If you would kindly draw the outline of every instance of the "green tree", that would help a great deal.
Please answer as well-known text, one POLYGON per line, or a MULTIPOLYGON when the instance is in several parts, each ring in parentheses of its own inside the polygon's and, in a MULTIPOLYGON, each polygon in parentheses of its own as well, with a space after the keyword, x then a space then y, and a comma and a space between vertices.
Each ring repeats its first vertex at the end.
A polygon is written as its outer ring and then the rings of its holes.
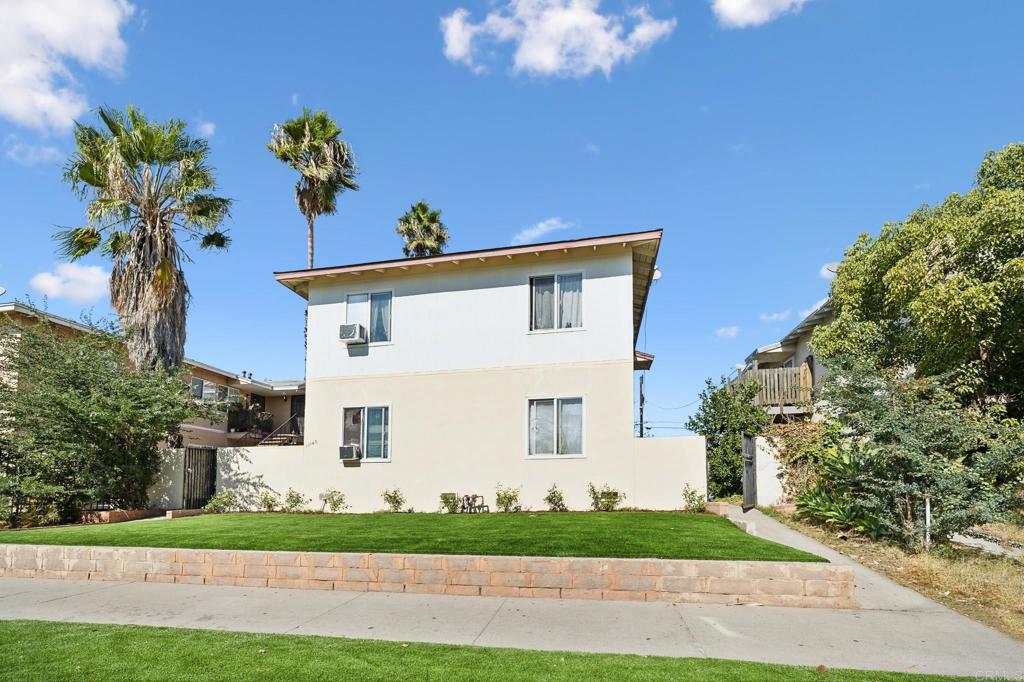
POLYGON ((0 330, 0 378, 0 410, 7 428, 0 429, 0 497, 14 525, 74 518, 83 504, 95 501, 129 509, 146 507, 148 490, 158 473, 161 447, 174 437, 182 421, 195 417, 213 417, 210 409, 194 402, 178 370, 159 365, 134 368, 128 366, 126 340, 113 329, 70 335, 44 321, 27 327, 5 326, 0 330))
POLYGON ((98 249, 114 261, 111 277, 111 301, 127 334, 128 354, 136 368, 161 363, 174 368, 182 363, 186 331, 186 312, 188 291, 181 263, 189 257, 180 244, 181 239, 198 240, 200 249, 226 249, 231 241, 221 226, 229 214, 230 200, 214 195, 216 184, 212 168, 207 164, 208 142, 187 136, 184 123, 174 118, 162 123, 150 121, 136 108, 129 106, 124 112, 104 107, 99 108, 100 128, 76 123, 74 131, 76 149, 66 165, 64 177, 80 198, 87 198, 87 225, 61 231, 57 235, 63 255, 74 261, 98 249))
POLYGON ((975 187, 966 194, 950 194, 939 206, 923 206, 902 221, 885 225, 877 237, 862 235, 848 251, 832 284, 831 299, 836 316, 834 324, 816 330, 813 343, 817 356, 825 361, 847 355, 887 367, 913 368, 919 376, 948 375, 949 385, 964 405, 1006 404, 1010 416, 1024 417, 1024 269, 1024 144, 1014 144, 986 156, 977 174, 975 187))
POLYGON ((417 257, 439 255, 443 253, 449 237, 449 233, 441 220, 441 210, 432 210, 426 201, 421 201, 411 206, 409 210, 398 219, 396 231, 404 240, 403 253, 408 257, 417 257))
POLYGON ((343 131, 327 112, 321 111, 314 112, 304 108, 302 115, 274 127, 268 148, 275 157, 300 173, 295 188, 295 197, 298 208, 307 221, 307 264, 310 269, 314 267, 314 222, 320 215, 333 215, 337 210, 338 196, 346 190, 356 191, 360 188, 355 181, 357 170, 355 159, 349 144, 340 138, 343 131))
POLYGON ((694 415, 687 421, 686 428, 706 437, 708 472, 708 492, 713 497, 723 497, 742 492, 742 437, 744 433, 760 434, 769 422, 769 417, 763 408, 754 404, 754 399, 761 389, 760 384, 749 382, 730 384, 723 378, 717 386, 711 379, 707 379, 705 388, 699 396, 700 404, 694 415))

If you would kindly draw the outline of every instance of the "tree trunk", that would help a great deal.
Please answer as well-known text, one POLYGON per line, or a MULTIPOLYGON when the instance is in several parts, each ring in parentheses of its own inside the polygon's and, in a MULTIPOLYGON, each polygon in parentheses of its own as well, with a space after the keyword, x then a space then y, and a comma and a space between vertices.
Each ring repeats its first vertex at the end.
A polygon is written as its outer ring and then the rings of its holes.
POLYGON ((314 266, 314 221, 311 215, 307 217, 308 226, 307 249, 307 261, 308 269, 312 269, 314 266))

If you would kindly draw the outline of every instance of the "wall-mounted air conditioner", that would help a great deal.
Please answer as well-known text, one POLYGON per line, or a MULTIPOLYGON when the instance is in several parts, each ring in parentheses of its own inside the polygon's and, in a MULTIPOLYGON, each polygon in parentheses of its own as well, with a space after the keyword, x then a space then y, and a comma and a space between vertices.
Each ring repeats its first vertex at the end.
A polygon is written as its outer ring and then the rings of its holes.
POLYGON ((355 443, 350 445, 342 445, 339 449, 339 460, 349 461, 360 460, 362 459, 361 447, 355 443))
POLYGON ((357 323, 355 324, 346 324, 340 325, 339 339, 346 344, 365 344, 367 341, 367 329, 362 325, 357 323))

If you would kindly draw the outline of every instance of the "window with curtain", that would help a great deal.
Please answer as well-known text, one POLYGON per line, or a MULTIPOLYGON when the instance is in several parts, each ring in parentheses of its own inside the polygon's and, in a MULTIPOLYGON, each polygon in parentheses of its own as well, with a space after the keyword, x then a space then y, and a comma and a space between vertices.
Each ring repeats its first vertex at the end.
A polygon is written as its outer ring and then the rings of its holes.
POLYGON ((533 277, 530 279, 531 299, 531 330, 569 329, 582 327, 582 273, 577 273, 533 277))
POLYGON ((583 400, 579 397, 564 398, 530 399, 528 408, 529 434, 529 456, 583 455, 583 400))
POLYGON ((386 342, 391 341, 391 316, 392 292, 382 292, 350 294, 346 297, 346 324, 362 324, 367 330, 369 343, 386 342))
POLYGON ((377 461, 387 461, 390 457, 390 433, 389 406, 370 406, 368 407, 349 407, 343 408, 342 422, 342 445, 359 445, 364 460, 377 461))

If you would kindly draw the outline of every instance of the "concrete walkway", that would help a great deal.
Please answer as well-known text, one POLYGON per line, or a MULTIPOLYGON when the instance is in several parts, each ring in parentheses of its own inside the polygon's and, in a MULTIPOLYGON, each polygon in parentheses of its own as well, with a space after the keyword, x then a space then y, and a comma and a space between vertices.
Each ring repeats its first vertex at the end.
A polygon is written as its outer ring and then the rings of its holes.
MULTIPOLYGON (((861 609, 846 610, 612 602, 340 592, 120 582, 107 583, 0 578, 0 618, 129 624, 447 643, 500 647, 734 659, 804 665, 964 675, 1024 678, 1024 644, 968 619, 854 563, 861 609)), ((745 516, 755 521, 759 535, 817 553, 838 563, 851 564, 850 560, 754 511, 745 516)))

